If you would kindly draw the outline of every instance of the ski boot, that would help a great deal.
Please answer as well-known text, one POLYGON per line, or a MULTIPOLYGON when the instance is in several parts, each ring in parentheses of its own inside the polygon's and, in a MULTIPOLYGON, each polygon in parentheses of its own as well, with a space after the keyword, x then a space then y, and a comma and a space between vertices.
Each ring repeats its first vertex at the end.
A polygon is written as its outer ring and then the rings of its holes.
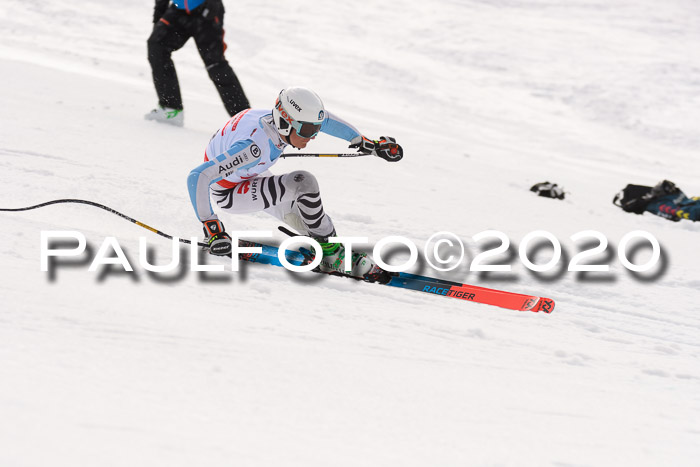
POLYGON ((147 120, 153 120, 161 123, 165 123, 180 127, 184 126, 184 119, 183 110, 175 109, 158 105, 155 109, 148 113, 143 117, 147 120))
POLYGON ((382 269, 371 260, 366 253, 361 253, 353 252, 351 259, 351 270, 346 272, 345 268, 346 262, 344 245, 337 243, 329 243, 319 242, 323 250, 323 257, 318 269, 322 272, 330 274, 348 276, 353 278, 370 282, 378 282, 384 284, 389 282, 394 274, 382 269))

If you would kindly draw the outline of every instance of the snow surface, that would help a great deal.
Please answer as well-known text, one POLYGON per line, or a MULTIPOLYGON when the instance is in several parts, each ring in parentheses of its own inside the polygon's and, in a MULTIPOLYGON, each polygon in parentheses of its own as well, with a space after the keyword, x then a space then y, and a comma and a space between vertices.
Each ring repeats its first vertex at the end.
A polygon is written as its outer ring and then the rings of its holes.
MULTIPOLYGON (((170 258, 170 242, 105 211, 82 205, 59 205, 0 217, 0 466, 603 466, 692 466, 700 459, 700 259, 697 224, 626 214, 611 204, 612 196, 628 183, 652 185, 666 177, 692 195, 700 194, 700 4, 695 0, 478 0, 327 2, 226 1, 228 56, 254 107, 270 107, 280 88, 296 84, 315 88, 328 107, 371 136, 394 135, 407 153, 398 165, 375 159, 287 159, 274 171, 311 170, 320 180, 325 206, 343 235, 366 235, 374 242, 388 235, 406 235, 421 247, 434 231, 454 231, 469 247, 469 259, 447 277, 484 286, 550 296, 558 302, 553 315, 519 312, 334 278, 311 282, 278 268, 255 265, 206 279, 193 272, 152 277, 138 266, 138 238, 145 235, 161 262, 170 258), (88 273, 89 256, 52 274, 40 271, 39 243, 41 230, 77 230, 85 234, 94 254, 105 237, 115 236, 138 271, 88 273), (641 229, 652 233, 663 247, 662 265, 639 279, 620 266, 615 252, 624 233, 641 229), (551 231, 564 245, 563 269, 541 274, 530 273, 517 258, 518 241, 533 230, 551 231), (488 228, 505 232, 516 256, 495 259, 513 265, 512 273, 469 273, 469 261, 479 251, 470 237, 488 228), (564 270, 581 245, 568 237, 588 228, 605 233, 611 246, 591 261, 611 264, 611 272, 582 275, 564 270), (568 190, 566 201, 537 198, 527 188, 548 179, 568 190)), ((186 108, 182 130, 142 120, 156 100, 145 55, 153 2, 145 0, 74 2, 4 0, 1 14, 0 207, 21 207, 59 198, 83 198, 102 203, 166 232, 184 237, 202 234, 185 192, 185 176, 200 160, 210 134, 228 118, 191 42, 174 55, 186 108)), ((222 218, 230 230, 275 230, 275 220, 262 214, 222 218)), ((309 150, 344 152, 343 142, 321 135, 309 150)), ((643 263, 651 250, 642 248, 634 261, 643 263)), ((544 263, 552 252, 544 247, 537 260, 544 263)))

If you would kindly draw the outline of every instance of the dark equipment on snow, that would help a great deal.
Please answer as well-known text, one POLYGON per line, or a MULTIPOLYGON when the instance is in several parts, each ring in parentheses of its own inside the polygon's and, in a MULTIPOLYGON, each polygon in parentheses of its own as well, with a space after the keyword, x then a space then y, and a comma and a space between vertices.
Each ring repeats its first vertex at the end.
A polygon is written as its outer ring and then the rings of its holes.
POLYGON ((625 211, 641 215, 646 211, 675 222, 685 219, 700 221, 700 197, 689 198, 672 181, 664 180, 653 187, 641 185, 629 184, 614 197, 613 203, 625 211))
POLYGON ((624 211, 642 215, 651 199, 652 187, 640 185, 628 184, 622 191, 617 194, 613 200, 613 204, 622 208, 624 211))
POLYGON ((546 182, 537 183, 530 188, 530 191, 537 193, 539 196, 558 199, 563 200, 565 197, 565 193, 562 187, 559 187, 557 184, 546 181, 546 182))

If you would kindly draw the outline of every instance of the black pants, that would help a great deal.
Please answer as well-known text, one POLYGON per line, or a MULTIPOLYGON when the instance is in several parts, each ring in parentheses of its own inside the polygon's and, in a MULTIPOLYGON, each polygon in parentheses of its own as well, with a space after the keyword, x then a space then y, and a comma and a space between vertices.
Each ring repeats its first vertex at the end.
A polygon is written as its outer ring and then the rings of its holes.
POLYGON ((154 82, 160 106, 183 110, 179 84, 174 64, 171 57, 172 52, 181 48, 190 37, 194 38, 197 48, 211 79, 214 83, 228 113, 232 116, 240 111, 250 107, 248 101, 237 77, 224 56, 225 45, 224 40, 223 18, 224 10, 221 0, 209 0, 188 14, 185 10, 177 9, 174 5, 170 5, 161 18, 155 24, 151 35, 148 40, 148 57, 152 70, 154 82))

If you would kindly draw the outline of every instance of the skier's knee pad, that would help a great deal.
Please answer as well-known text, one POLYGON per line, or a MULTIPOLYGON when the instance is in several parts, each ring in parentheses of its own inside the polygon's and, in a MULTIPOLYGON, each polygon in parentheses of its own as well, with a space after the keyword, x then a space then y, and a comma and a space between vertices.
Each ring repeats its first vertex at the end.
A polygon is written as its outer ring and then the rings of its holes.
POLYGON ((317 180, 314 175, 309 172, 298 170, 288 174, 290 182, 293 186, 297 197, 304 194, 319 194, 319 186, 317 180))

